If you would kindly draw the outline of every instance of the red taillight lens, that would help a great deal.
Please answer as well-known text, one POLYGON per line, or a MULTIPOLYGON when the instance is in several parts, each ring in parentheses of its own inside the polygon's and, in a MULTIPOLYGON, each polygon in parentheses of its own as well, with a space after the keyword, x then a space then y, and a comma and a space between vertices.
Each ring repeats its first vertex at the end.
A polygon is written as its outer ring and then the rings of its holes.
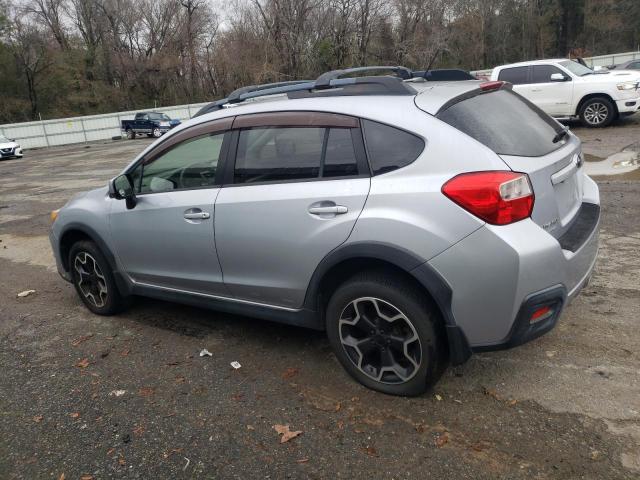
POLYGON ((462 174, 450 179, 442 188, 442 193, 459 205, 473 214, 489 223, 497 225, 506 225, 529 217, 533 208, 534 200, 533 192, 527 175, 509 171, 488 171, 462 174))
POLYGON ((504 81, 489 81, 480 84, 480 89, 483 91, 487 91, 500 89, 505 83, 504 81))

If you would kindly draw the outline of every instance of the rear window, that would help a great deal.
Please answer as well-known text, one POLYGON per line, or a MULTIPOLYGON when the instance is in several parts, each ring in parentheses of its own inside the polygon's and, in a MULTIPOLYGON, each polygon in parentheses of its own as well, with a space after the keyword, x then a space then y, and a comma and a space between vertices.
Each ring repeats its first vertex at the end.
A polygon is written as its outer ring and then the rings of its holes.
POLYGON ((546 155, 562 146, 561 142, 553 143, 554 136, 560 131, 560 126, 537 107, 522 97, 509 90, 499 90, 494 92, 477 95, 454 104, 445 110, 436 114, 438 118, 484 144, 498 154, 534 157, 546 155))
POLYGON ((362 123, 369 161, 374 175, 386 173, 403 167, 413 162, 420 154, 423 150, 425 145, 422 139, 414 135, 399 129, 368 120, 363 120, 362 123))
POLYGON ((525 67, 520 67, 506 68, 501 70, 497 80, 509 82, 515 85, 523 84, 527 84, 528 67, 524 66, 525 67))

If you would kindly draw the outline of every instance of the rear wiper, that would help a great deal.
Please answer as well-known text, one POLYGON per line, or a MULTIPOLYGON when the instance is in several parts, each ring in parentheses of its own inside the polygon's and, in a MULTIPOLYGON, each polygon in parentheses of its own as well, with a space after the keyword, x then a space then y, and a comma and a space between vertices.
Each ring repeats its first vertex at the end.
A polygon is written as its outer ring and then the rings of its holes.
POLYGON ((564 126, 560 131, 558 131, 552 140, 552 143, 556 143, 558 142, 567 135, 569 131, 569 127, 564 126))

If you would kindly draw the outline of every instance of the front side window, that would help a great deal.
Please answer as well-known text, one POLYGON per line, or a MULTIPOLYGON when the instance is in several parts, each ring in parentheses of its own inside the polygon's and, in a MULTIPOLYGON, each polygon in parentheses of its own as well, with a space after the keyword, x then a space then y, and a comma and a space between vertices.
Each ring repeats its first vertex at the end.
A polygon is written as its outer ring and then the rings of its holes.
POLYGON ((558 74, 565 75, 561 70, 556 67, 552 65, 533 65, 532 68, 532 76, 531 83, 551 83, 551 74, 558 74))
POLYGON ((520 67, 506 68, 500 71, 498 78, 498 80, 508 82, 514 85, 525 84, 527 83, 528 67, 526 66, 520 67))
POLYGON ((131 173, 132 179, 137 188, 138 193, 152 193, 208 187, 214 186, 218 163, 224 137, 224 133, 206 135, 186 140, 172 147, 167 151, 161 154, 150 161, 141 165, 141 173, 136 169, 131 173))
POLYGON ((265 182, 306 180, 318 178, 358 175, 357 163, 351 136, 351 128, 302 127, 260 127, 240 131, 239 140, 234 172, 234 184, 243 184, 265 182))

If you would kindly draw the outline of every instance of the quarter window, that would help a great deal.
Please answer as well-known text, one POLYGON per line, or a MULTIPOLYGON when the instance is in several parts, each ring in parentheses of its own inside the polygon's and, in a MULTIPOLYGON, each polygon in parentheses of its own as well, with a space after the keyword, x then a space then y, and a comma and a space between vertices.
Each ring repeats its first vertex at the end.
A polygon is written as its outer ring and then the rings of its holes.
POLYGON ((500 71, 498 78, 498 80, 508 82, 514 85, 525 84, 527 83, 528 67, 524 66, 525 67, 520 67, 506 68, 500 71))
POLYGON ((410 133, 379 123, 367 120, 363 120, 362 122, 369 161, 374 175, 386 173, 403 167, 413 162, 422 152, 425 145, 422 139, 410 133))
POLYGON ((153 193, 184 189, 192 189, 214 186, 218 162, 225 133, 212 134, 189 139, 179 143, 163 154, 142 165, 141 179, 137 169, 131 174, 136 185, 139 181, 138 193, 153 193))
POLYGON ((234 171, 234 184, 241 184, 263 182, 305 180, 323 177, 338 177, 358 175, 358 170, 350 129, 346 128, 300 127, 260 127, 240 131, 238 147, 234 171))

